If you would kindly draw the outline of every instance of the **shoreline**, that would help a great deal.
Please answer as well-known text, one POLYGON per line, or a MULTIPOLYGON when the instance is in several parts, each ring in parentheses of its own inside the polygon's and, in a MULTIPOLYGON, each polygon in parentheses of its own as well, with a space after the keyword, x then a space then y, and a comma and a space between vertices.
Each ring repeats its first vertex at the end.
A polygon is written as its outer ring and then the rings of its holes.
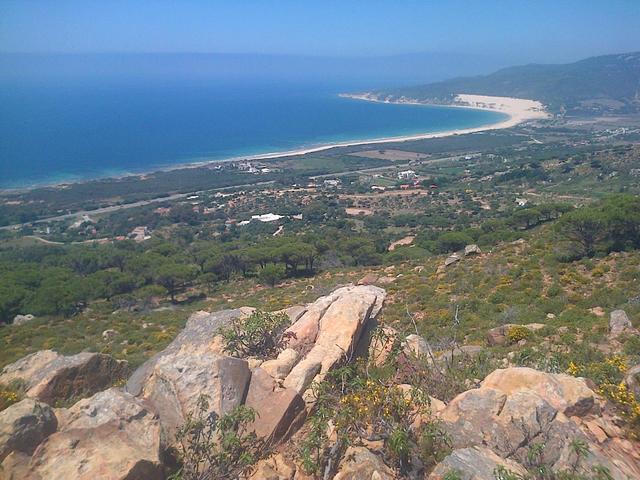
POLYGON ((338 94, 342 98, 379 103, 474 109, 489 111, 506 114, 507 118, 499 122, 461 129, 447 130, 408 135, 367 139, 359 139, 300 148, 298 149, 232 157, 214 160, 210 159, 194 162, 190 162, 155 168, 138 173, 126 172, 119 175, 114 175, 53 183, 45 183, 12 188, 0 188, 0 194, 6 195, 23 193, 40 188, 63 188, 69 185, 109 180, 117 180, 129 177, 142 177, 158 172, 165 172, 193 168, 199 168, 214 164, 244 161, 270 160, 319 152, 336 148, 403 142, 467 134, 513 127, 526 121, 551 118, 541 103, 536 101, 516 98, 461 94, 456 95, 453 103, 448 105, 434 104, 403 98, 397 100, 381 99, 369 93, 363 94, 338 94))

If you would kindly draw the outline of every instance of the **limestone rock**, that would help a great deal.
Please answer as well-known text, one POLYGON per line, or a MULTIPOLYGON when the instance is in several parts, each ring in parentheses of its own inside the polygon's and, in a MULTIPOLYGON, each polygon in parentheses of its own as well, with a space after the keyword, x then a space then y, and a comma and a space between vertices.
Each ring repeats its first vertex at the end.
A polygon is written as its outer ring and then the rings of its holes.
POLYGON ((475 244, 469 244, 471 245, 466 245, 464 249, 464 256, 468 256, 472 255, 481 254, 481 249, 475 244))
POLYGON ((245 405, 255 410, 257 418, 248 428, 249 431, 254 431, 257 436, 264 438, 272 445, 284 441, 302 425, 306 416, 305 402, 298 393, 290 389, 282 389, 278 387, 271 376, 263 370, 259 368, 253 370, 245 405))
POLYGON ((55 432, 57 425, 57 420, 50 406, 29 398, 12 405, 0 412, 0 463, 12 452, 18 452, 31 455, 39 444, 48 436, 55 432))
POLYGON ((624 333, 638 334, 638 332, 633 326, 625 311, 623 310, 613 310, 610 315, 609 325, 610 337, 616 337, 624 333))
POLYGON ((96 392, 111 385, 128 374, 128 363, 124 361, 119 361, 108 355, 85 352, 70 356, 64 356, 50 350, 44 350, 29 355, 5 367, 0 375, 0 383, 7 384, 17 380, 26 386, 26 396, 48 403, 91 395, 96 392))
POLYGON ((94 480, 101 478, 128 480, 160 480, 164 478, 164 473, 161 463, 160 425, 157 417, 144 402, 116 388, 112 388, 80 401, 69 409, 66 423, 61 430, 48 437, 36 450, 32 458, 27 478, 40 480, 57 479, 94 480))
POLYGON ((307 354, 291 371, 284 381, 284 386, 293 389, 299 393, 306 391, 314 379, 314 373, 316 380, 321 380, 328 371, 341 360, 352 356, 359 341, 365 325, 379 313, 386 294, 383 289, 373 286, 348 286, 337 289, 330 296, 322 297, 309 306, 308 310, 297 323, 306 322, 310 314, 314 315, 313 320, 317 319, 317 335, 313 345, 307 354))
POLYGON ((299 356, 297 351, 291 348, 287 348, 281 352, 276 359, 266 361, 261 364, 261 368, 275 379, 278 380, 283 380, 289 373, 297 361, 299 356))
POLYGON ((488 448, 477 446, 468 448, 458 449, 454 451, 438 464, 429 476, 428 480, 444 480, 447 474, 454 470, 460 474, 460 480, 495 480, 495 470, 501 466, 511 472, 519 475, 526 476, 527 472, 523 466, 513 461, 504 459, 499 456, 488 448))
POLYGON ((482 387, 497 389, 507 394, 511 394, 519 389, 526 389, 534 391, 555 408, 568 416, 582 416, 594 409, 595 399, 595 394, 587 385, 584 379, 574 377, 564 374, 551 374, 524 367, 515 367, 517 368, 499 369, 488 375, 482 383, 482 387))
POLYGON ((374 454, 366 448, 362 447, 348 447, 339 466, 338 473, 334 476, 334 480, 392 480, 396 478, 393 472, 389 467, 385 465, 381 458, 374 454))

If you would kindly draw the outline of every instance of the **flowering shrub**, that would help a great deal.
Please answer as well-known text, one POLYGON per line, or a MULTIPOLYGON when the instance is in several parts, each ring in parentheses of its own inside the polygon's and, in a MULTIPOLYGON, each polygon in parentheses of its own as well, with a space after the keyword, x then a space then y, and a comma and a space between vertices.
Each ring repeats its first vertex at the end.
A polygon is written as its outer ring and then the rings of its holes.
POLYGON ((0 411, 4 410, 13 404, 16 403, 22 399, 22 390, 19 385, 0 385, 0 411))
POLYGON ((317 400, 314 412, 309 420, 310 430, 301 444, 300 452, 303 466, 308 473, 333 472, 347 446, 361 444, 365 441, 381 441, 383 445, 383 459, 404 473, 413 468, 411 459, 418 456, 425 467, 433 465, 444 457, 449 451, 448 438, 436 421, 429 417, 429 397, 416 387, 405 391, 392 383, 370 376, 366 366, 362 361, 333 371, 324 382, 314 385, 314 393, 317 400))
POLYGON ((627 422, 628 431, 630 436, 635 439, 640 439, 640 402, 635 397, 634 393, 629 389, 622 379, 628 368, 625 357, 620 355, 616 355, 611 357, 606 358, 604 362, 595 362, 582 366, 578 365, 573 362, 570 363, 567 372, 572 375, 577 376, 584 376, 592 379, 598 384, 598 393, 613 402, 627 422))
POLYGON ((512 326, 508 328, 506 335, 509 343, 516 343, 521 340, 529 338, 531 335, 531 331, 523 326, 515 325, 517 326, 512 326))

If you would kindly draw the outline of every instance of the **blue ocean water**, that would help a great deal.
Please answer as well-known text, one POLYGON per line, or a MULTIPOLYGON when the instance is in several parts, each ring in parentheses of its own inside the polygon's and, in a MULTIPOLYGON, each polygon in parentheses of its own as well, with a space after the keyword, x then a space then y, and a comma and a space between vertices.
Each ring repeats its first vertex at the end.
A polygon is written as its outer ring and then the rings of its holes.
POLYGON ((468 109, 381 104, 342 98, 337 93, 351 90, 351 85, 318 86, 314 84, 238 81, 233 82, 153 81, 144 82, 104 81, 92 78, 84 82, 6 82, 0 89, 0 189, 143 172, 178 164, 243 156, 358 139, 368 139, 472 127, 496 122, 504 118, 503 114, 468 109))

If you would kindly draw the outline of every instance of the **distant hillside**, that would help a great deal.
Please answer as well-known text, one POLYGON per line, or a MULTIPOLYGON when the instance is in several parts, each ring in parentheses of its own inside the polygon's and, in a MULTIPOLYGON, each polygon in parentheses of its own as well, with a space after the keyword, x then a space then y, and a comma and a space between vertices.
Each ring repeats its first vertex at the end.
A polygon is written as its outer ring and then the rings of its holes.
POLYGON ((450 103, 454 95, 460 93, 515 97, 539 100, 555 113, 581 114, 623 113, 640 112, 640 52, 629 53, 594 57, 569 64, 553 65, 534 64, 506 68, 485 76, 465 77, 419 86, 372 92, 378 98, 387 100, 412 99, 433 103, 450 103))

